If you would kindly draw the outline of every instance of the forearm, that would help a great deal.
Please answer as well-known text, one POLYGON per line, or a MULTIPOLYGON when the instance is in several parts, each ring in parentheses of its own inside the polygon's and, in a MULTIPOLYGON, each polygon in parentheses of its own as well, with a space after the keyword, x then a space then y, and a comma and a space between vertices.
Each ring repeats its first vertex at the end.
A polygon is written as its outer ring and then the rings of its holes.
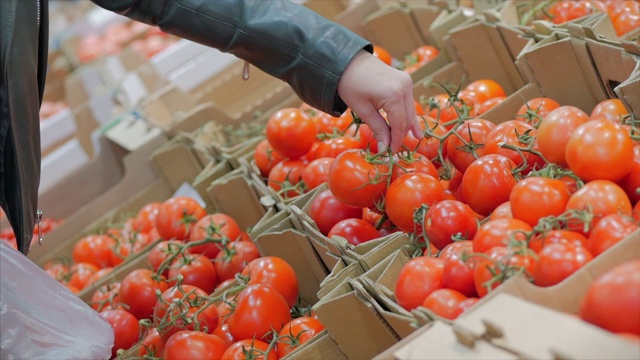
POLYGON ((358 51, 371 45, 366 41, 345 28, 327 20, 306 8, 286 0, 100 0, 93 0, 96 4, 136 20, 160 27, 163 31, 231 53, 268 73, 289 83, 300 97, 311 105, 333 114, 341 113, 346 107, 337 97, 338 82, 343 71, 349 62, 358 51))

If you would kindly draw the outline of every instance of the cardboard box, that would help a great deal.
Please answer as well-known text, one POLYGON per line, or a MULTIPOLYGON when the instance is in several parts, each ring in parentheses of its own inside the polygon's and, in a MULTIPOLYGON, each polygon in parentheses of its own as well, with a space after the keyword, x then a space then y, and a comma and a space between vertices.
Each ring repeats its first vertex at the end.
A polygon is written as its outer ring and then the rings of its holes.
POLYGON ((420 46, 426 43, 426 41, 421 34, 409 7, 401 5, 400 3, 391 3, 384 6, 364 19, 364 25, 370 41, 386 49, 394 58, 402 61, 407 55, 420 46))
MULTIPOLYGON (((70 247, 64 247, 74 242, 73 237, 89 224, 136 193, 150 184, 157 179, 157 175, 147 160, 150 153, 167 140, 164 136, 158 135, 151 140, 134 151, 120 157, 113 151, 109 151, 105 148, 103 152, 104 156, 100 157, 79 172, 68 174, 62 186, 40 198, 40 206, 44 212, 45 216, 65 220, 60 226, 47 235, 43 245, 36 245, 31 249, 29 256, 33 261, 41 265, 61 254, 69 254, 70 247), (121 175, 113 172, 120 167, 124 168, 121 175), (61 196, 69 201, 61 203, 61 196), (56 210, 54 214, 49 213, 48 209, 56 210), (102 180, 112 180, 103 184, 102 180)), ((105 147, 111 146, 112 142, 103 138, 102 143, 105 147)))
POLYGON ((380 5, 375 1, 360 1, 351 3, 347 8, 335 17, 335 22, 347 28, 362 37, 367 39, 371 39, 364 23, 365 18, 380 9, 380 5))

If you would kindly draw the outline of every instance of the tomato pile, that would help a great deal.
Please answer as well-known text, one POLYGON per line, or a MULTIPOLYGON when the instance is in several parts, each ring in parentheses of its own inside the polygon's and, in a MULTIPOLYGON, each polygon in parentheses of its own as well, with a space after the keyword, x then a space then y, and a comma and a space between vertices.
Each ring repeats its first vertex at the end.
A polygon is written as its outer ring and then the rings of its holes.
POLYGON ((556 24, 564 23, 597 12, 607 13, 611 19, 618 37, 640 27, 640 2, 633 0, 564 0, 556 2, 549 6, 546 13, 551 21, 556 24))
MULTIPOLYGON (((412 74, 432 60, 436 58, 441 52, 435 47, 430 45, 422 45, 417 48, 407 55, 405 57, 399 65, 399 68, 409 74, 412 74)), ((374 45, 372 54, 385 63, 390 66, 394 66, 393 58, 389 52, 384 48, 378 45, 374 45)))
MULTIPOLYGON (((40 231, 42 235, 44 235, 50 232, 59 226, 63 221, 61 220, 57 220, 46 217, 42 217, 40 225, 40 231)), ((0 231, 0 240, 5 242, 12 247, 17 250, 18 248, 16 239, 14 231, 11 227, 7 227, 0 231)), ((38 224, 36 224, 33 231, 32 244, 38 241, 38 224)), ((4 212, 2 212, 3 218, 4 216, 4 212)))

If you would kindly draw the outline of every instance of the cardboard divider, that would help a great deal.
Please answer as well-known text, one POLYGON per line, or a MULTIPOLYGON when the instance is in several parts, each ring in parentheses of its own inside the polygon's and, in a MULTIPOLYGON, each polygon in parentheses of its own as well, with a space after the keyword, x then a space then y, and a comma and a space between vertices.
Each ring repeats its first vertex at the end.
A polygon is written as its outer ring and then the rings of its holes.
MULTIPOLYGON (((75 242, 77 234, 89 224, 96 219, 157 179, 157 175, 148 162, 147 158, 151 152, 168 140, 163 136, 159 135, 136 150, 123 157, 124 175, 115 185, 97 189, 97 192, 88 197, 86 192, 76 199, 84 205, 75 207, 73 214, 64 216, 64 222, 57 228, 47 235, 43 245, 34 245, 29 254, 29 258, 41 265, 60 256, 70 254, 70 250, 75 242)), ((89 183, 101 180, 102 173, 98 171, 79 174, 84 176, 69 176, 68 193, 78 193, 80 189, 86 189, 89 183), (71 180, 79 182, 74 187, 71 180)), ((52 194, 51 201, 58 201, 60 193, 52 194)), ((110 165, 103 171, 113 171, 110 165)), ((103 143, 108 146, 109 141, 104 138, 103 143)), ((111 158, 117 166, 118 162, 117 158, 111 158)), ((98 169, 106 164, 96 164, 98 169)), ((105 148, 104 154, 108 153, 105 148)))

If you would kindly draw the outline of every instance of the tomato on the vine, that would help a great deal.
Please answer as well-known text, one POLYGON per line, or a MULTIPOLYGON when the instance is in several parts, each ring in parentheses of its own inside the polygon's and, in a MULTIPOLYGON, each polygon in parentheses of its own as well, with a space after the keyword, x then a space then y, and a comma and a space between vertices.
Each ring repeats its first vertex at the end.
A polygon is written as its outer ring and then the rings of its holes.
POLYGON ((120 297, 123 303, 129 306, 129 310, 137 319, 146 319, 151 317, 153 313, 153 309, 157 301, 156 292, 158 291, 162 292, 168 288, 168 284, 164 280, 163 276, 156 277, 150 269, 137 269, 126 275, 121 284, 120 291, 120 297))
POLYGON ((263 177, 267 177, 272 168, 278 163, 288 158, 277 151, 270 145, 268 140, 264 139, 257 145, 254 151, 254 161, 260 172, 263 177))
POLYGON ((422 256, 412 259, 403 266, 398 276, 395 289, 395 296, 397 303, 405 309, 410 311, 422 305, 427 296, 437 289, 443 288, 443 274, 444 260, 437 258, 422 256))
POLYGON ((443 318, 450 320, 454 320, 460 314, 459 307, 461 302, 467 299, 467 296, 455 290, 447 288, 442 288, 434 291, 428 295, 422 305, 425 308, 430 310, 435 314, 443 318))
POLYGON ((589 233, 591 227, 606 215, 618 213, 631 216, 632 210, 630 201, 623 189, 613 182, 606 180, 595 180, 587 183, 570 197, 565 210, 579 210, 589 212, 593 216, 585 223, 577 219, 570 220, 568 224, 569 230, 573 230, 585 233, 589 233))
POLYGON ((269 349, 269 343, 255 339, 243 339, 232 344, 224 353, 221 358, 221 360, 279 360, 275 349, 269 349))
POLYGON ((368 207, 372 208, 379 204, 383 197, 387 187, 387 179, 389 175, 388 165, 380 160, 369 159, 369 156, 363 150, 347 150, 336 157, 329 170, 328 183, 329 188, 334 196, 342 202, 348 205, 359 208, 368 207))
POLYGON ((639 228, 638 223, 629 216, 615 213, 603 217, 595 223, 588 237, 586 246, 593 256, 598 256, 609 248, 622 240, 639 228))
POLYGON ((236 274, 242 272, 246 265, 252 261, 260 257, 259 251, 253 241, 236 241, 227 245, 227 247, 217 255, 214 264, 219 281, 223 282, 223 281, 234 278, 236 274))
POLYGON ((437 179, 440 177, 437 169, 431 161, 423 155, 418 153, 411 153, 405 156, 399 156, 398 158, 392 167, 391 182, 393 182, 402 175, 409 173, 425 173, 437 179))
POLYGON ((314 122, 299 109, 295 108, 283 108, 271 115, 267 122, 266 129, 266 137, 272 147, 285 156, 293 159, 305 155, 311 148, 316 139, 317 130, 314 122))
POLYGON ((284 325, 291 321, 291 316, 287 302, 278 291, 270 286, 262 284, 254 284, 246 287, 236 298, 237 301, 233 312, 227 319, 230 332, 236 340, 255 339, 263 339, 273 331, 280 331, 284 325))
POLYGON ((537 126, 540 122, 543 119, 553 110, 561 106, 557 101, 552 99, 544 97, 537 97, 529 100, 524 103, 519 109, 516 114, 516 119, 521 119, 535 126, 537 126))
POLYGON ((221 359, 227 347, 223 340, 218 336, 198 331, 188 331, 184 330, 176 333, 168 339, 165 345, 163 357, 166 360, 199 359, 221 359))
POLYGON ((541 169, 544 165, 544 159, 528 150, 520 150, 531 148, 531 150, 537 150, 538 145, 536 143, 537 129, 527 123, 517 120, 509 120, 498 125, 486 135, 484 150, 486 154, 500 154, 509 158, 518 166, 526 162, 526 167, 522 173, 526 174, 535 169, 541 169), (516 149, 511 149, 504 146, 510 146, 516 149))
POLYGON ((298 300, 299 284, 296 272, 286 261, 281 258, 273 256, 263 256, 252 261, 243 269, 242 276, 249 276, 249 280, 248 285, 261 284, 269 286, 282 295, 289 307, 294 306, 298 300))
POLYGON ((223 238, 227 241, 236 241, 240 236, 242 231, 236 221, 229 215, 222 213, 215 213, 204 216, 192 228, 188 241, 191 243, 206 240, 211 242, 189 247, 189 252, 193 254, 201 254, 213 260, 220 251, 223 238))
POLYGON ((348 205, 342 202, 335 197, 330 190, 327 189, 316 195, 310 204, 308 212, 310 217, 316 224, 322 234, 327 235, 333 226, 340 221, 349 218, 360 218, 362 215, 362 209, 348 205))
POLYGON ((473 254, 473 245, 471 240, 465 240, 452 243, 448 245, 440 252, 439 257, 444 260, 443 275, 443 284, 445 288, 456 290, 469 297, 477 296, 473 274, 476 260, 473 254))
POLYGON ((164 201, 160 207, 156 219, 156 227, 160 236, 166 240, 172 239, 183 240, 188 239, 191 230, 196 222, 207 214, 206 210, 193 198, 185 196, 179 196, 170 198, 164 201))
POLYGON ((180 285, 165 290, 160 296, 155 304, 153 311, 153 322, 162 339, 166 341, 174 334, 183 330, 191 330, 203 332, 211 334, 218 325, 219 317, 217 306, 207 299, 208 293, 195 286, 189 285, 180 285))
POLYGON ((182 277, 182 284, 195 286, 201 289, 207 293, 213 292, 218 284, 218 280, 214 265, 208 257, 200 254, 181 254, 173 260, 170 266, 168 275, 169 285, 172 286, 176 284, 178 275, 182 277))
POLYGON ((442 249, 455 240, 472 239, 475 235, 478 228, 478 221, 475 212, 466 204, 456 200, 443 200, 430 207, 424 216, 423 225, 426 237, 438 248, 442 249))
POLYGON ((282 194, 282 197, 287 198, 292 198, 304 193, 304 189, 299 187, 299 183, 302 179, 302 174, 306 165, 304 161, 300 159, 288 159, 280 162, 272 168, 268 176, 268 186, 282 194))
POLYGON ((588 250, 582 246, 567 242, 557 242, 559 243, 547 244, 538 252, 538 260, 533 275, 535 285, 546 287, 558 284, 593 259, 593 255, 588 250))
POLYGON ((114 331, 114 343, 112 349, 112 358, 115 358, 119 349, 123 349, 127 350, 138 341, 139 329, 138 319, 128 311, 121 309, 116 310, 106 310, 101 312, 100 316, 110 324, 114 331))
POLYGON ((477 159, 485 155, 485 147, 487 136, 497 126, 488 120, 480 119, 471 119, 466 121, 456 129, 456 133, 448 138, 446 146, 447 150, 447 159, 463 174, 470 164, 477 159))
POLYGON ((276 351, 278 356, 282 358, 294 351, 303 344, 304 344, 310 340, 319 333, 325 329, 324 325, 318 320, 312 317, 305 316, 294 319, 283 327, 279 334, 279 338, 276 344, 276 351))
POLYGON ((510 195, 510 201, 512 214, 514 218, 524 221, 531 226, 535 226, 540 219, 549 216, 558 216, 564 212, 570 196, 569 190, 565 183, 559 180, 542 177, 529 177, 520 181, 514 186, 510 195))
MULTIPOLYGON (((385 211, 391 222, 403 230, 408 232, 421 231, 421 226, 414 221, 414 212, 424 206, 431 206, 445 199, 444 190, 438 179, 423 173, 415 173, 411 174, 406 174, 401 176, 390 184, 386 192, 385 199, 385 211)), ((421 215, 421 220, 425 216, 421 215)))
POLYGON ((484 216, 488 216, 496 208, 501 204, 509 200, 510 192, 517 182, 513 173, 516 167, 515 163, 507 157, 497 154, 491 154, 479 158, 469 165, 463 176, 460 186, 460 190, 464 201, 477 213, 484 216))
POLYGON ((355 246, 381 237, 381 235, 377 229, 371 223, 359 218, 352 218, 348 219, 345 219, 338 222, 331 228, 327 235, 328 239, 334 236, 339 236, 345 238, 348 243, 355 246))
POLYGON ((494 247, 507 246, 514 240, 520 242, 525 241, 526 237, 525 233, 532 231, 532 227, 528 224, 520 220, 511 218, 504 218, 500 219, 492 220, 486 222, 479 227, 473 239, 473 250, 476 252, 485 252, 494 247))
POLYGON ((589 120, 589 116, 584 112, 578 108, 571 106, 560 106, 549 113, 540 124, 538 128, 537 137, 538 147, 540 152, 548 162, 554 163, 562 167, 566 167, 565 149, 571 135, 578 127, 589 120))

